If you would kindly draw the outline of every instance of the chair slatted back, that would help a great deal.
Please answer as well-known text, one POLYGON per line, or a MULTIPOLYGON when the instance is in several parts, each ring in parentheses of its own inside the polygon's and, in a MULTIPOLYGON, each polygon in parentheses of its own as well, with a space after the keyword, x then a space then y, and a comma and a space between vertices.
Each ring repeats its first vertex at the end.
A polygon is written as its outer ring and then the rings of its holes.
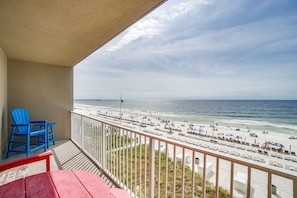
MULTIPOLYGON (((16 108, 18 109, 14 109, 11 113, 12 116, 15 123, 16 124, 28 124, 30 123, 29 114, 28 110, 20 108, 16 108)), ((18 131, 21 132, 26 132, 28 130, 27 127, 18 127, 18 131)))

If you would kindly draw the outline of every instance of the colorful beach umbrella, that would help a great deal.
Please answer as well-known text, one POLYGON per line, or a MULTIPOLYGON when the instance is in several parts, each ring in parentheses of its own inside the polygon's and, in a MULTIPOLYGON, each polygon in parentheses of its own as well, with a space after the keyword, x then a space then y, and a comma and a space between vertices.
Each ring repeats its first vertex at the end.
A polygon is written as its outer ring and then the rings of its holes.
POLYGON ((284 148, 284 145, 280 143, 276 142, 277 143, 273 143, 272 145, 278 147, 284 148))

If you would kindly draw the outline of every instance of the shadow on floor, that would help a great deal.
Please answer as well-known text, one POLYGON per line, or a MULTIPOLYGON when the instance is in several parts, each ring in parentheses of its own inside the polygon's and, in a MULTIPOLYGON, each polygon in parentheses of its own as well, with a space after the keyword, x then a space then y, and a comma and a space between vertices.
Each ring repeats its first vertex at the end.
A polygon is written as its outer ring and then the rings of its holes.
MULTIPOLYGON (((70 140, 66 140, 62 141, 56 141, 56 145, 52 145, 49 149, 53 152, 53 156, 51 156, 51 170, 82 170, 90 172, 99 176, 104 179, 107 184, 110 188, 119 187, 113 180, 109 177, 89 158, 70 140)), ((45 167, 45 163, 38 164, 30 164, 28 168, 29 175, 38 173, 44 171, 45 167)), ((19 159, 27 157, 24 153, 12 153, 10 158, 6 159, 2 159, 1 162, 2 163, 19 159)), ((40 149, 32 154, 32 156, 43 152, 43 149, 40 149)))
POLYGON ((110 188, 114 187, 118 187, 109 177, 105 175, 103 171, 94 163, 70 140, 68 140, 51 149, 52 150, 55 163, 56 163, 57 169, 62 170, 60 169, 67 170, 82 170, 90 172, 99 176, 104 179, 107 184, 110 188))

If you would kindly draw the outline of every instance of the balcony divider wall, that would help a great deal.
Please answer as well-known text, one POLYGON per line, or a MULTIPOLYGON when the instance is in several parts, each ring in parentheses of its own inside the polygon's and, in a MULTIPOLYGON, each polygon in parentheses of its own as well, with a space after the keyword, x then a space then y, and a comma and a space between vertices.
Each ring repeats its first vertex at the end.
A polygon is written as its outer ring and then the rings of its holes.
POLYGON ((7 147, 7 101, 7 58, 0 46, 0 135, 0 163, 2 158, 3 152, 7 147))
MULTIPOLYGON (((55 128, 55 136, 57 140, 70 139, 70 133, 71 119, 70 112, 73 108, 73 67, 60 66, 56 65, 51 65, 39 63, 8 59, 7 69, 8 83, 8 126, 13 123, 10 113, 14 108, 24 108, 29 110, 31 120, 48 120, 48 122, 57 122, 58 124, 55 128)), ((10 133, 10 126, 8 130, 10 133)))

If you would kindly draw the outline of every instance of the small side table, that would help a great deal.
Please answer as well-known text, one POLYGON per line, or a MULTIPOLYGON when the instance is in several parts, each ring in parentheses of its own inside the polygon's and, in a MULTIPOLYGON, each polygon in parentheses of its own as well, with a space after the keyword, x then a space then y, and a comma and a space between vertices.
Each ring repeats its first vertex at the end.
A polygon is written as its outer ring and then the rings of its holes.
POLYGON ((47 143, 47 147, 48 149, 51 142, 54 144, 52 145, 55 145, 55 141, 54 130, 54 126, 58 125, 57 124, 57 122, 51 122, 49 123, 48 124, 48 130, 47 143))
MULTIPOLYGON (((55 144, 55 139, 54 130, 54 126, 58 125, 57 124, 57 122, 48 122, 47 125, 47 129, 46 140, 42 139, 44 138, 40 136, 38 138, 38 142, 43 142, 45 141, 47 145, 47 148, 49 148, 51 142, 52 142, 54 146, 55 144)), ((44 128, 44 126, 43 125, 39 125, 40 128, 44 128)))

